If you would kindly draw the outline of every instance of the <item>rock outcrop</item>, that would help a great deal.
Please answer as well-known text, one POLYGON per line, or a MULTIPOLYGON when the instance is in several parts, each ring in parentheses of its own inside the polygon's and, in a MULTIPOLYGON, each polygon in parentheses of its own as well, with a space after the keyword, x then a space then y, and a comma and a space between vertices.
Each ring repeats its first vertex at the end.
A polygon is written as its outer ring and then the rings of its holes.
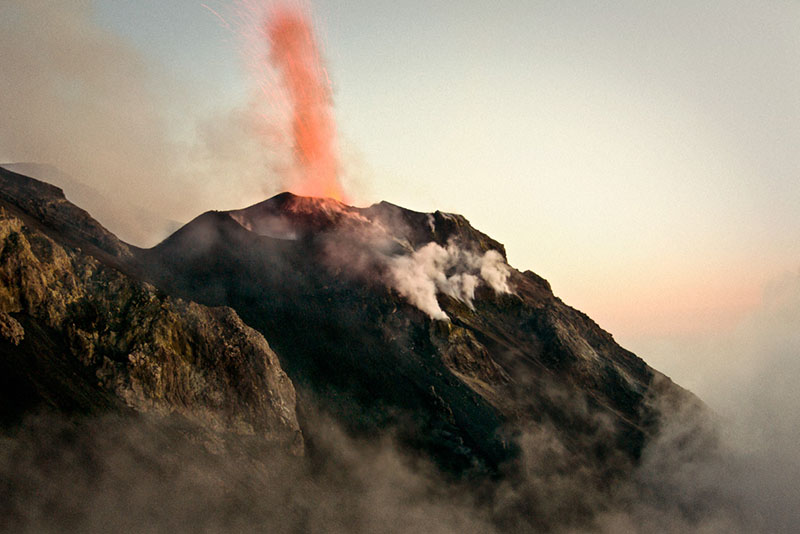
POLYGON ((131 249, 62 197, 58 189, 0 169, 0 355, 0 414, 7 425, 28 413, 46 408, 76 414, 129 411, 180 416, 217 436, 256 436, 301 453, 304 443, 295 415, 295 390, 263 336, 245 324, 231 308, 207 307, 170 296, 116 268, 131 257, 131 249))

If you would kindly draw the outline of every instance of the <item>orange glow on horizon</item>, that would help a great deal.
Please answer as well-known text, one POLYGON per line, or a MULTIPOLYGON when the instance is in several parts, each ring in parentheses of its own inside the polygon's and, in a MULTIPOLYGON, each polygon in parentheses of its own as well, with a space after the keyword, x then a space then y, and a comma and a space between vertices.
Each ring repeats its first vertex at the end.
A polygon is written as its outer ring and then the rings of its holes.
POLYGON ((604 329, 613 333, 618 340, 679 335, 698 335, 731 329, 762 304, 763 296, 763 283, 753 280, 728 279, 710 283, 699 284, 687 280, 659 287, 630 287, 625 291, 598 294, 588 302, 572 303, 586 312, 604 329))

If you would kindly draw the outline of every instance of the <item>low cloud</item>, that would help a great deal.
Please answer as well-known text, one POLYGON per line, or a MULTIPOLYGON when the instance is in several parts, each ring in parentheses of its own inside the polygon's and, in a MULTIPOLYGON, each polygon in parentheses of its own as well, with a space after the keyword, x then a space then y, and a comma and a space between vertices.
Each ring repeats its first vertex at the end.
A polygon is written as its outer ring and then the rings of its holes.
POLYGON ((734 329, 697 338, 676 339, 654 343, 650 350, 639 350, 639 355, 670 374, 678 383, 686 385, 704 400, 716 415, 716 421, 691 421, 676 419, 645 451, 640 475, 650 481, 661 503, 670 503, 671 515, 662 506, 657 516, 653 506, 639 508, 638 515, 650 517, 635 532, 647 532, 650 526, 657 525, 660 532, 685 532, 687 523, 693 532, 775 533, 794 533, 800 521, 800 487, 797 483, 800 477, 800 388, 800 272, 786 274, 772 281, 765 287, 762 305, 734 329), (692 429, 713 427, 718 438, 715 444, 695 440, 692 429), (676 447, 676 443, 690 444, 696 452, 689 458, 676 447), (691 503, 706 503, 701 512, 692 508, 691 503), (692 514, 677 514, 688 509, 692 514))
POLYGON ((336 534, 426 532, 434 534, 493 533, 494 529, 468 493, 446 483, 429 465, 400 454, 390 438, 370 442, 353 440, 330 421, 317 421, 315 458, 299 458, 259 443, 228 437, 221 447, 218 436, 207 436, 179 420, 144 417, 111 417, 74 421, 51 415, 33 417, 11 435, 0 436, 0 489, 6 497, 0 503, 0 531, 21 533, 76 532, 263 532, 280 533, 313 532, 336 534))

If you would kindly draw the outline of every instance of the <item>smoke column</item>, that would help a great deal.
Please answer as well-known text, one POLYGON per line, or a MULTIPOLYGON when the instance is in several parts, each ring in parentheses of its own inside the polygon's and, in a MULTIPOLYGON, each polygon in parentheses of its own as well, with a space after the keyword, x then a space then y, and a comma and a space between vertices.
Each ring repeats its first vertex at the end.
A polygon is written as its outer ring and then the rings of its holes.
POLYGON ((338 178, 338 161, 335 146, 336 129, 331 107, 332 102, 330 83, 323 67, 308 15, 300 6, 284 4, 272 8, 265 23, 264 32, 270 44, 269 60, 280 77, 291 107, 291 125, 295 161, 302 176, 292 184, 293 191, 302 195, 334 198, 343 201, 345 196, 338 178))

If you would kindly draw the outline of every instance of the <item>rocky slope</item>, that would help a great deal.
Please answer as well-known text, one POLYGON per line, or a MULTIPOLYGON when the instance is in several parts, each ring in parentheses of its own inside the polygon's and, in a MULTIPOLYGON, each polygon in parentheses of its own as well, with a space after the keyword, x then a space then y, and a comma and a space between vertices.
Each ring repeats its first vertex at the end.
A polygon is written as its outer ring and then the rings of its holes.
POLYGON ((257 437, 301 453, 304 445, 296 417, 294 388, 262 335, 250 328, 230 308, 210 308, 169 296, 119 270, 133 258, 131 249, 66 200, 57 188, 0 169, 0 376, 0 416, 6 425, 19 421, 24 414, 47 409, 76 414, 128 411, 180 416, 220 438, 227 434, 257 437))

